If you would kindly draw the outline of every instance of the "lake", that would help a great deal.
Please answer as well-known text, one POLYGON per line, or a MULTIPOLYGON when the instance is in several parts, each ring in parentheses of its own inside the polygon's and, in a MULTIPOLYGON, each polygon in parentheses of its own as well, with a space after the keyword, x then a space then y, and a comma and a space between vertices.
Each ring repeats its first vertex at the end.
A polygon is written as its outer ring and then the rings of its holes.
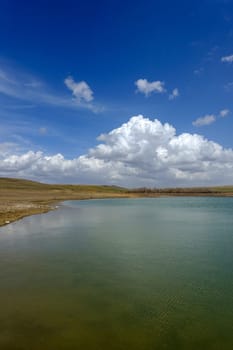
POLYGON ((180 198, 129 199, 74 201, 65 202, 58 210, 41 215, 36 215, 11 224, 0 229, 0 349, 7 350, 113 350, 200 349, 233 350, 233 198, 184 197, 180 198))

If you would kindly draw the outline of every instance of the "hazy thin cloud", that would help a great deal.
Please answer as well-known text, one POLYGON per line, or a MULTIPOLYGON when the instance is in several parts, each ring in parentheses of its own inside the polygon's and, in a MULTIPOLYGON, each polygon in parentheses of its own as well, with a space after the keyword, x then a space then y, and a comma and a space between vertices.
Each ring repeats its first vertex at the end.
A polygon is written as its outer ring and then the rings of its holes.
POLYGON ((230 114, 230 110, 228 109, 225 109, 221 110, 219 114, 221 118, 222 117, 225 117, 229 115, 230 114))
POLYGON ((225 56, 221 58, 222 63, 223 62, 232 63, 233 61, 233 55, 228 55, 230 56, 225 56))
POLYGON ((39 130, 39 134, 42 135, 46 135, 48 133, 48 129, 45 127, 40 127, 39 130))
POLYGON ((216 120, 216 119, 215 115, 211 114, 210 115, 206 115, 202 117, 197 118, 192 124, 193 124, 193 126, 199 127, 209 125, 215 122, 216 120))
POLYGON ((175 90, 174 88, 169 96, 169 100, 173 100, 176 99, 179 95, 180 97, 180 94, 178 88, 175 88, 175 90))

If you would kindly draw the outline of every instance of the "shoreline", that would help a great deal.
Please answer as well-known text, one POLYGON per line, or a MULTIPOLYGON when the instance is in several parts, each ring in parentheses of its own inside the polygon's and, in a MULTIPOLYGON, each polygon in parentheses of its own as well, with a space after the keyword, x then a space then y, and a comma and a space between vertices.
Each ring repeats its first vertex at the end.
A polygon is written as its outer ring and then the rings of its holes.
POLYGON ((33 215, 46 213, 50 211, 55 209, 55 207, 51 205, 47 205, 45 204, 41 205, 32 203, 23 203, 18 202, 14 203, 8 203, 5 205, 0 204, 0 227, 2 227, 9 224, 24 218, 25 217, 33 215))
POLYGON ((141 188, 129 189, 123 187, 103 185, 77 185, 55 184, 46 184, 24 179, 4 178, 0 178, 0 227, 21 219, 27 216, 46 213, 55 209, 58 204, 67 200, 80 200, 126 198, 150 198, 173 197, 233 197, 233 186, 207 187, 181 188, 174 188, 152 189, 144 187, 141 188))
POLYGON ((16 200, 5 201, 4 203, 0 203, 0 227, 2 227, 14 222, 15 222, 28 216, 47 213, 52 210, 56 210, 61 203, 68 200, 81 200, 104 199, 131 198, 136 197, 132 195, 112 195, 106 194, 102 195, 92 194, 93 195, 63 196, 61 198, 57 198, 46 200, 40 200, 40 201, 32 199, 32 200, 20 200, 14 199, 16 200))
POLYGON ((213 194, 209 193, 165 193, 155 194, 129 193, 125 193, 120 195, 113 195, 105 194, 99 195, 95 194, 82 196, 64 196, 63 198, 59 198, 48 200, 40 201, 38 202, 33 200, 29 201, 25 201, 15 200, 7 201, 3 204, 0 204, 0 227, 4 226, 22 219, 25 217, 33 215, 48 213, 49 211, 56 210, 60 204, 64 201, 69 200, 81 200, 104 199, 114 199, 145 198, 157 198, 180 197, 233 197, 233 193, 217 193, 213 194))

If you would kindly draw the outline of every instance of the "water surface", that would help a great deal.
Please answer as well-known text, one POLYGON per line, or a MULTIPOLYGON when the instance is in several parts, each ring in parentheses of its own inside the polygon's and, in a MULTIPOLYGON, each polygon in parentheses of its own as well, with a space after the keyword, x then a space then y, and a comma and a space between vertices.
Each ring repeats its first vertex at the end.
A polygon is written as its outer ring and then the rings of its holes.
POLYGON ((233 234, 233 198, 159 198, 155 199, 124 199, 81 201, 68 201, 56 211, 46 214, 29 217, 0 229, 0 349, 7 350, 90 350, 107 350, 206 349, 233 349, 233 258, 232 254, 233 234))

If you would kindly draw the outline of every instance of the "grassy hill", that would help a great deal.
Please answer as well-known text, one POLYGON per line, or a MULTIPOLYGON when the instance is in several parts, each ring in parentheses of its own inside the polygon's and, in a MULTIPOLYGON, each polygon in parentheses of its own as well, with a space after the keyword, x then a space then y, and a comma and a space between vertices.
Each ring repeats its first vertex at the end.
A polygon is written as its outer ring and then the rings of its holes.
POLYGON ((60 191, 87 192, 91 192, 106 193, 104 192, 113 193, 121 193, 126 191, 126 189, 117 186, 95 185, 84 185, 50 184, 46 184, 34 181, 22 179, 8 178, 0 178, 0 191, 5 189, 12 190, 24 190, 55 191, 60 191))

